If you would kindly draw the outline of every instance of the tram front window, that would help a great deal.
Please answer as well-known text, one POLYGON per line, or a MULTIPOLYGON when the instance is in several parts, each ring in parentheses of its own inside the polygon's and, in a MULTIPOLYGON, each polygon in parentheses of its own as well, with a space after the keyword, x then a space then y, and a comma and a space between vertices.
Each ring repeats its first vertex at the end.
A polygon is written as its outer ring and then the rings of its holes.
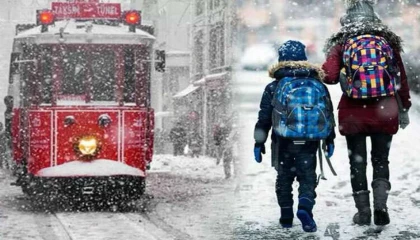
POLYGON ((101 50, 103 51, 93 52, 92 55, 92 87, 91 92, 93 101, 115 101, 115 88, 116 84, 115 77, 115 57, 113 52, 109 50, 101 50))
POLYGON ((70 51, 65 54, 63 61, 64 65, 63 74, 64 72, 63 80, 61 86, 61 94, 65 96, 78 96, 85 95, 85 87, 87 75, 87 66, 86 55, 83 51, 78 51, 72 52, 70 51))
POLYGON ((99 102, 106 102, 108 105, 110 101, 116 103, 116 70, 115 61, 116 57, 114 51, 107 47, 101 46, 88 48, 78 47, 72 47, 67 49, 63 56, 63 76, 60 82, 61 87, 59 95, 59 100, 67 100, 66 103, 69 101, 80 103, 81 102, 89 102, 92 104, 99 104, 99 102))

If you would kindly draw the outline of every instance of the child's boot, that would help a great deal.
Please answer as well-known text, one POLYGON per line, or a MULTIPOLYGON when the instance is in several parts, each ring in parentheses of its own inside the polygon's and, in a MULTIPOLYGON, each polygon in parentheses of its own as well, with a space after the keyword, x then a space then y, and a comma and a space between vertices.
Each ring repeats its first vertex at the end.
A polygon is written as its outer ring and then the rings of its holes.
POLYGON ((281 226, 284 228, 291 228, 293 224, 293 220, 294 216, 293 211, 293 207, 281 207, 281 216, 279 221, 281 226))
POLYGON ((313 217, 312 211, 315 201, 305 197, 301 197, 300 199, 299 197, 299 202, 297 216, 301 222, 302 223, 302 227, 305 232, 315 232, 317 231, 317 227, 313 217))
POLYGON ((391 190, 391 185, 389 181, 388 180, 383 178, 379 178, 372 181, 372 186, 374 201, 373 200, 374 208, 374 221, 375 225, 379 225, 381 226, 389 224, 390 222, 389 213, 388 215, 387 201, 390 188, 391 190))

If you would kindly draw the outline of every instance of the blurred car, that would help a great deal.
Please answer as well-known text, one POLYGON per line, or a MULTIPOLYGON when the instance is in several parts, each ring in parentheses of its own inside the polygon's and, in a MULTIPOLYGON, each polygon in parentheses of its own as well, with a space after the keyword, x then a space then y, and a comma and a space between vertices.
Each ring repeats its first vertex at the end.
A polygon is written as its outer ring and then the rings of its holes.
POLYGON ((267 43, 262 43, 260 44, 255 44, 250 46, 246 48, 240 60, 240 67, 245 70, 258 71, 267 70, 269 66, 277 62, 277 52, 275 46, 271 44, 267 43))

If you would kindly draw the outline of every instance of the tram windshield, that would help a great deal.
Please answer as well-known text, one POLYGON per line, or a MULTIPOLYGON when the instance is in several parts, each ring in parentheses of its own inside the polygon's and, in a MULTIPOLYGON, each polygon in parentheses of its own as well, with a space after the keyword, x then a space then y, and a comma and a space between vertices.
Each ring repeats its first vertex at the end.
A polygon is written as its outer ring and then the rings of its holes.
POLYGON ((86 60, 86 53, 78 51, 75 52, 69 51, 64 54, 63 63, 63 77, 60 86, 60 90, 59 98, 63 99, 67 99, 71 100, 71 96, 83 96, 84 101, 85 89, 84 82, 86 82, 87 74, 87 68, 88 68, 86 60))
POLYGON ((58 104, 62 103, 70 104, 68 103, 81 101, 86 102, 92 102, 92 104, 98 104, 101 102, 105 102, 109 104, 117 101, 116 84, 116 71, 115 64, 116 64, 114 51, 102 47, 89 49, 89 51, 81 47, 76 48, 67 48, 62 55, 62 64, 63 76, 59 84, 60 90, 58 93, 58 104))
POLYGON ((148 106, 150 99, 150 63, 142 60, 146 57, 142 48, 136 45, 99 45, 25 45, 21 58, 24 62, 21 67, 21 73, 22 81, 26 83, 22 85, 22 96, 24 96, 24 105, 131 105, 148 106))

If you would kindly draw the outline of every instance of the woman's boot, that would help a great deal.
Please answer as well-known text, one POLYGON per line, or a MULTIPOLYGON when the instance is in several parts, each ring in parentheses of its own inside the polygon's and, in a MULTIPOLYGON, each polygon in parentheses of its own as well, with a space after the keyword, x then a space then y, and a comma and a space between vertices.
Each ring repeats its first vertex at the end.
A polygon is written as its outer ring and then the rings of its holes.
POLYGON ((391 190, 391 185, 389 181, 383 178, 379 178, 372 181, 372 188, 374 200, 373 202, 374 206, 374 221, 375 225, 386 225, 390 223, 389 213, 388 215, 387 201, 390 188, 391 190))
POLYGON ((367 191, 361 191, 353 193, 354 201, 355 201, 355 205, 358 210, 358 212, 354 215, 353 220, 354 223, 360 225, 370 225, 371 223, 371 219, 372 215, 370 205, 369 194, 370 192, 366 190, 367 191))

